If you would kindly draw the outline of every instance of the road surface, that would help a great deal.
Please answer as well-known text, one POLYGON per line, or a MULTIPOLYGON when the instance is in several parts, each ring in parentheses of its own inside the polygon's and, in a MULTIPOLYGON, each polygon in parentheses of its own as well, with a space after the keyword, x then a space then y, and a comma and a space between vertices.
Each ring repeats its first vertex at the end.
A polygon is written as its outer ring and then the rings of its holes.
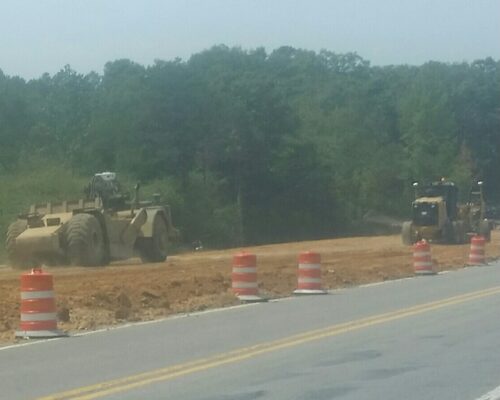
MULTIPOLYGON (((338 399, 406 399, 475 400, 500 386, 500 263, 432 276, 408 279, 349 289, 338 290, 324 296, 294 298, 209 312, 26 345, 0 348, 0 399, 16 399, 197 399, 206 400, 313 399, 317 400, 338 399)), ((498 399, 493 392, 482 399, 498 399)))

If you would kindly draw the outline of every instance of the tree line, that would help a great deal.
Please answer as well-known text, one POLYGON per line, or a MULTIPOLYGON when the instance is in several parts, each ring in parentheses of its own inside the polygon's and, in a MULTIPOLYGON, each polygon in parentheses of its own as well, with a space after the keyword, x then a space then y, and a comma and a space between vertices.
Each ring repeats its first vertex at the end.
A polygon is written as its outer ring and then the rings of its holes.
POLYGON ((283 47, 271 52, 217 46, 191 56, 189 60, 157 61, 147 67, 126 59, 106 63, 103 73, 81 74, 67 66, 53 76, 46 74, 30 81, 0 73, 0 178, 15 177, 16 183, 42 172, 44 180, 59 180, 61 185, 53 184, 35 195, 27 187, 23 200, 12 205, 14 193, 0 195, 0 209, 8 209, 0 221, 4 226, 20 203, 67 194, 68 173, 80 183, 84 177, 103 170, 117 171, 129 181, 141 180, 149 191, 161 191, 171 204, 174 219, 186 242, 200 240, 212 247, 325 237, 353 232, 368 211, 401 217, 408 213, 413 181, 430 181, 444 176, 456 181, 466 193, 473 180, 483 179, 490 201, 500 200, 500 63, 490 58, 454 64, 430 62, 420 66, 374 66, 355 53, 340 54, 283 47))

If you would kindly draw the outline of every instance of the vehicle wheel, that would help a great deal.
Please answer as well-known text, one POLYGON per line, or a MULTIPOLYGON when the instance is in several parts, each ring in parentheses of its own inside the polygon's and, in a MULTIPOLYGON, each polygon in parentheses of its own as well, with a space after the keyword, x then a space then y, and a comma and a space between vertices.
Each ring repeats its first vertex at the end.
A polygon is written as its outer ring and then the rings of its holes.
POLYGON ((20 256, 16 251, 16 238, 23 232, 27 229, 27 222, 23 220, 18 220, 9 225, 7 232, 6 239, 6 249, 8 260, 11 266, 15 268, 29 268, 30 264, 28 260, 23 260, 20 256))
POLYGON ((485 220, 480 221, 479 226, 479 232, 477 232, 485 238, 487 242, 490 242, 491 240, 491 226, 490 221, 489 221, 485 219, 485 220))
POLYGON ((159 214, 154 217, 153 228, 153 236, 150 238, 139 238, 140 240, 138 246, 141 259, 144 262, 162 262, 166 260, 167 256, 168 232, 166 224, 164 220, 159 214))
POLYGON ((103 265, 105 261, 105 249, 102 229, 97 219, 92 215, 83 213, 77 214, 71 218, 66 227, 65 235, 67 251, 67 257, 72 265, 91 266, 103 265))
POLYGON ((466 243, 466 236, 464 223, 461 221, 456 221, 452 223, 454 242, 456 244, 461 244, 466 243))
POLYGON ((447 221, 444 226, 443 228, 442 235, 443 242, 447 244, 454 244, 456 235, 453 222, 447 221))
POLYGON ((403 222, 402 229, 402 241, 404 245, 411 245, 414 243, 414 239, 412 233, 412 222, 410 221, 405 221, 407 222, 403 222))

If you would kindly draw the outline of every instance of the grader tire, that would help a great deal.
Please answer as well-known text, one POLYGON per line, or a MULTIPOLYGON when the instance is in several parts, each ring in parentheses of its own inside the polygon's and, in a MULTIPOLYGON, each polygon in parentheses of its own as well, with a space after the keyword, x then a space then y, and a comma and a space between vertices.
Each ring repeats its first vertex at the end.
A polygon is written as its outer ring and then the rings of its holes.
POLYGON ((407 222, 403 222, 402 229, 402 241, 404 245, 411 245, 414 243, 414 239, 412 233, 412 223, 409 221, 405 221, 407 222))
POLYGON ((464 223, 461 221, 456 221, 452 223, 454 239, 454 243, 457 244, 463 244, 467 242, 467 237, 464 223))
POLYGON ((28 261, 22 259, 16 250, 16 238, 23 232, 27 229, 27 222, 22 220, 18 220, 9 225, 7 232, 6 239, 6 247, 7 257, 9 262, 11 266, 15 268, 22 269, 29 268, 30 266, 28 261))
POLYGON ((67 225, 65 233, 67 252, 67 257, 72 265, 89 266, 97 266, 105 264, 105 249, 103 233, 98 220, 92 215, 84 213, 77 214, 71 218, 67 225))
POLYGON ((442 235, 442 243, 449 244, 455 244, 456 242, 455 240, 456 236, 455 227, 453 223, 449 221, 447 221, 444 226, 443 228, 442 235))
POLYGON ((479 231, 478 233, 483 236, 486 240, 488 242, 492 241, 491 240, 491 226, 490 221, 486 220, 482 220, 479 224, 479 231))
POLYGON ((167 257, 168 233, 167 226, 162 216, 156 215, 153 222, 153 236, 150 238, 138 238, 139 242, 138 243, 139 252, 142 262, 146 263, 159 262, 165 261, 167 257))

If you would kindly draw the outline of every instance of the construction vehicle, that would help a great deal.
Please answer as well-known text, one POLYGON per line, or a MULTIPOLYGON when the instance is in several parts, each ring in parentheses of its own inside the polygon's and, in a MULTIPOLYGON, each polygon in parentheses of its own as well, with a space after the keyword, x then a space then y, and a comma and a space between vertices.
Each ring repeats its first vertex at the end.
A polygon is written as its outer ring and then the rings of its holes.
POLYGON ((15 267, 28 267, 41 264, 54 265, 67 264, 85 266, 102 266, 112 261, 125 259, 138 255, 145 262, 161 262, 166 259, 168 241, 178 238, 178 231, 174 228, 169 207, 160 203, 160 195, 154 195, 152 201, 139 201, 139 183, 135 188, 135 198, 130 202, 128 193, 123 192, 114 172, 102 172, 94 175, 90 183, 85 190, 86 198, 78 200, 32 205, 28 213, 21 215, 8 228, 6 240, 7 255, 11 265, 15 267))
POLYGON ((415 193, 415 199, 412 204, 412 220, 404 222, 402 226, 402 240, 404 244, 410 245, 422 239, 429 241, 452 244, 467 243, 470 235, 477 234, 483 235, 489 242, 491 235, 491 223, 485 217, 485 206, 482 181, 477 183, 477 190, 472 190, 469 200, 466 204, 458 204, 458 189, 452 181, 441 180, 421 187, 418 183, 414 183, 415 193))

